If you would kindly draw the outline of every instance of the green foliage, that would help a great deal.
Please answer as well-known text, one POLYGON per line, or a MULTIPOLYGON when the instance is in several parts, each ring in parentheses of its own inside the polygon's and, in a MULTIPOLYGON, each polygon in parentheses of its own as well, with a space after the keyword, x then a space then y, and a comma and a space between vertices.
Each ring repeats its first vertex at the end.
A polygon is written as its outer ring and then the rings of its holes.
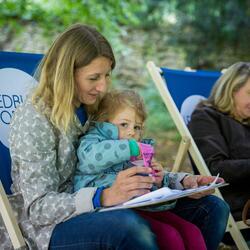
MULTIPOLYGON (((38 42, 50 44, 56 35, 73 23, 83 23, 95 26, 99 31, 103 33, 112 44, 117 58, 117 67, 114 73, 117 83, 124 87, 145 87, 140 91, 145 100, 149 115, 146 124, 146 132, 159 141, 163 141, 163 135, 174 141, 181 138, 176 131, 175 126, 166 108, 156 90, 151 84, 146 87, 148 75, 145 66, 146 60, 154 60, 156 64, 176 68, 182 68, 187 65, 196 68, 220 69, 238 61, 249 61, 250 55, 250 0, 244 0, 188 0, 96 0, 0 0, 0 50, 4 50, 9 42, 17 41, 12 48, 16 51, 23 51, 23 46, 18 39, 23 32, 27 36, 21 41, 25 44, 25 39, 32 37, 28 32, 41 33, 45 39, 38 42)), ((38 48, 32 48, 34 53, 38 48)), ((163 152, 164 158, 167 153, 163 152)))
MULTIPOLYGON (((133 30, 148 32, 156 29, 162 36, 161 45, 157 43, 152 44, 153 47, 157 47, 161 50, 160 46, 180 46, 185 50, 187 65, 197 68, 209 68, 209 69, 225 67, 238 60, 249 60, 250 48, 249 44, 250 36, 250 0, 212 0, 208 1, 196 0, 171 0, 167 1, 163 0, 126 0, 122 1, 112 0, 24 0, 0 0, 0 26, 6 39, 0 38, 0 50, 2 41, 3 44, 24 30, 27 24, 31 24, 42 29, 45 36, 52 40, 55 34, 60 32, 73 23, 80 22, 95 26, 111 41, 116 53, 123 53, 124 47, 121 42, 122 37, 129 37, 129 33, 133 30), (165 39, 166 30, 168 33, 168 39, 165 39)), ((150 50, 150 37, 148 42, 141 45, 150 50)))
POLYGON ((20 28, 25 24, 29 22, 37 21, 44 21, 43 17, 45 14, 44 10, 36 3, 30 0, 0 0, 0 6, 1 4, 0 13, 0 27, 2 27, 6 25, 8 26, 10 22, 15 25, 15 26, 20 28))
POLYGON ((18 29, 26 28, 22 25, 29 23, 33 23, 44 29, 46 35, 48 36, 55 32, 59 32, 63 30, 68 26, 74 23, 80 22, 95 26, 108 37, 110 38, 116 39, 123 31, 121 27, 127 26, 132 27, 140 26, 141 20, 137 17, 146 10, 142 0, 133 1, 133 0, 126 1, 108 0, 104 1, 96 0, 46 0, 35 1, 29 0, 0 0, 1 7, 0 10, 0 28, 7 27, 14 33, 18 29))
POLYGON ((188 65, 197 68, 220 68, 225 67, 237 60, 249 60, 250 50, 249 42, 250 38, 250 0, 226 0, 194 1, 175 0, 171 2, 175 4, 174 12, 177 21, 173 26, 173 31, 172 42, 180 44, 186 51, 188 65))
POLYGON ((152 87, 148 87, 141 91, 141 95, 142 95, 146 104, 148 115, 149 113, 146 124, 146 129, 151 133, 160 133, 166 131, 175 129, 175 126, 163 102, 156 89, 152 87))

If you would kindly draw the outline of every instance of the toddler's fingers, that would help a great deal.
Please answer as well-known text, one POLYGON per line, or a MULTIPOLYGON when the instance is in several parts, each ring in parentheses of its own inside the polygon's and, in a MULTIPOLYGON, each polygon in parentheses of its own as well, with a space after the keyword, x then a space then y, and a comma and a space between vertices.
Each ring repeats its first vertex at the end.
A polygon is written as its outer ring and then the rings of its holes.
POLYGON ((158 165, 151 165, 151 166, 154 170, 163 171, 163 167, 161 165, 157 164, 158 165))

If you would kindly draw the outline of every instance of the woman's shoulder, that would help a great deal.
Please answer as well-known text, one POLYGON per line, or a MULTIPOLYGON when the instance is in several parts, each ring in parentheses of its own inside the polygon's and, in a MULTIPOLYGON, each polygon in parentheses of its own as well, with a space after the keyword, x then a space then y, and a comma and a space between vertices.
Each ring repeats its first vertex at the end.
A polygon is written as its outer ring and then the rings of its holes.
POLYGON ((15 145, 21 145, 23 152, 29 148, 30 152, 31 152, 30 148, 34 148, 40 147, 41 150, 45 150, 49 148, 53 148, 55 143, 55 136, 56 136, 54 127, 47 117, 36 109, 29 98, 22 105, 18 107, 13 116, 10 126, 10 131, 9 138, 10 146, 12 150, 18 146, 15 145))
POLYGON ((194 115, 208 116, 211 117, 209 116, 216 117, 225 116, 225 114, 218 110, 214 107, 210 105, 210 106, 203 104, 199 104, 194 111, 193 114, 194 115))
POLYGON ((38 126, 41 127, 47 126, 51 127, 52 125, 47 116, 37 109, 33 104, 31 98, 27 98, 24 102, 24 103, 17 107, 17 108, 13 115, 10 126, 11 129, 16 128, 25 129, 26 127, 30 130, 38 126))
POLYGON ((221 111, 212 106, 208 106, 203 104, 203 105, 198 106, 191 116, 191 120, 189 126, 190 127, 195 126, 193 125, 199 124, 204 122, 208 122, 210 124, 216 124, 221 127, 225 127, 223 126, 229 127, 236 126, 234 125, 239 123, 238 122, 232 118, 229 114, 221 112, 221 111))

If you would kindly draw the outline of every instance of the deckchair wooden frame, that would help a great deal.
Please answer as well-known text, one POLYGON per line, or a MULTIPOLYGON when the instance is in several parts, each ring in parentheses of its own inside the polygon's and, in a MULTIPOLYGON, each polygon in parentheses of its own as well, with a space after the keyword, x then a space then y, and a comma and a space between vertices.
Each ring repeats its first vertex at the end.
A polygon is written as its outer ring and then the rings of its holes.
MULTIPOLYGON (((161 73, 161 69, 156 66, 151 60, 147 64, 147 68, 159 93, 175 124, 182 138, 180 144, 176 157, 173 169, 174 171, 178 171, 184 160, 187 155, 188 151, 197 168, 202 175, 211 175, 211 174, 203 158, 186 125, 168 89, 166 80, 162 77, 161 73)), ((227 230, 231 235, 237 247, 241 250, 249 250, 248 246, 240 231, 241 229, 250 228, 241 221, 236 222, 233 217, 231 213, 230 213, 228 221, 227 230)), ((219 197, 223 199, 223 197, 217 188, 214 193, 219 197)))
POLYGON ((25 249, 26 245, 17 221, 4 189, 2 184, 0 180, 0 208, 1 206, 0 213, 12 243, 14 249, 25 249))

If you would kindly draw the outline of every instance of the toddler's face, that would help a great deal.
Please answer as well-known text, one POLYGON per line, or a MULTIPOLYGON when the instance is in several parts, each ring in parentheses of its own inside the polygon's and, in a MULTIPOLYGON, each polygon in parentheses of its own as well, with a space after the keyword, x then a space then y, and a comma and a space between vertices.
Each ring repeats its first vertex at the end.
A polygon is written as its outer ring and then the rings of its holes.
POLYGON ((119 131, 119 139, 134 139, 137 141, 141 140, 143 126, 143 122, 137 114, 134 109, 130 108, 131 107, 126 107, 117 112, 109 122, 117 126, 119 131))

